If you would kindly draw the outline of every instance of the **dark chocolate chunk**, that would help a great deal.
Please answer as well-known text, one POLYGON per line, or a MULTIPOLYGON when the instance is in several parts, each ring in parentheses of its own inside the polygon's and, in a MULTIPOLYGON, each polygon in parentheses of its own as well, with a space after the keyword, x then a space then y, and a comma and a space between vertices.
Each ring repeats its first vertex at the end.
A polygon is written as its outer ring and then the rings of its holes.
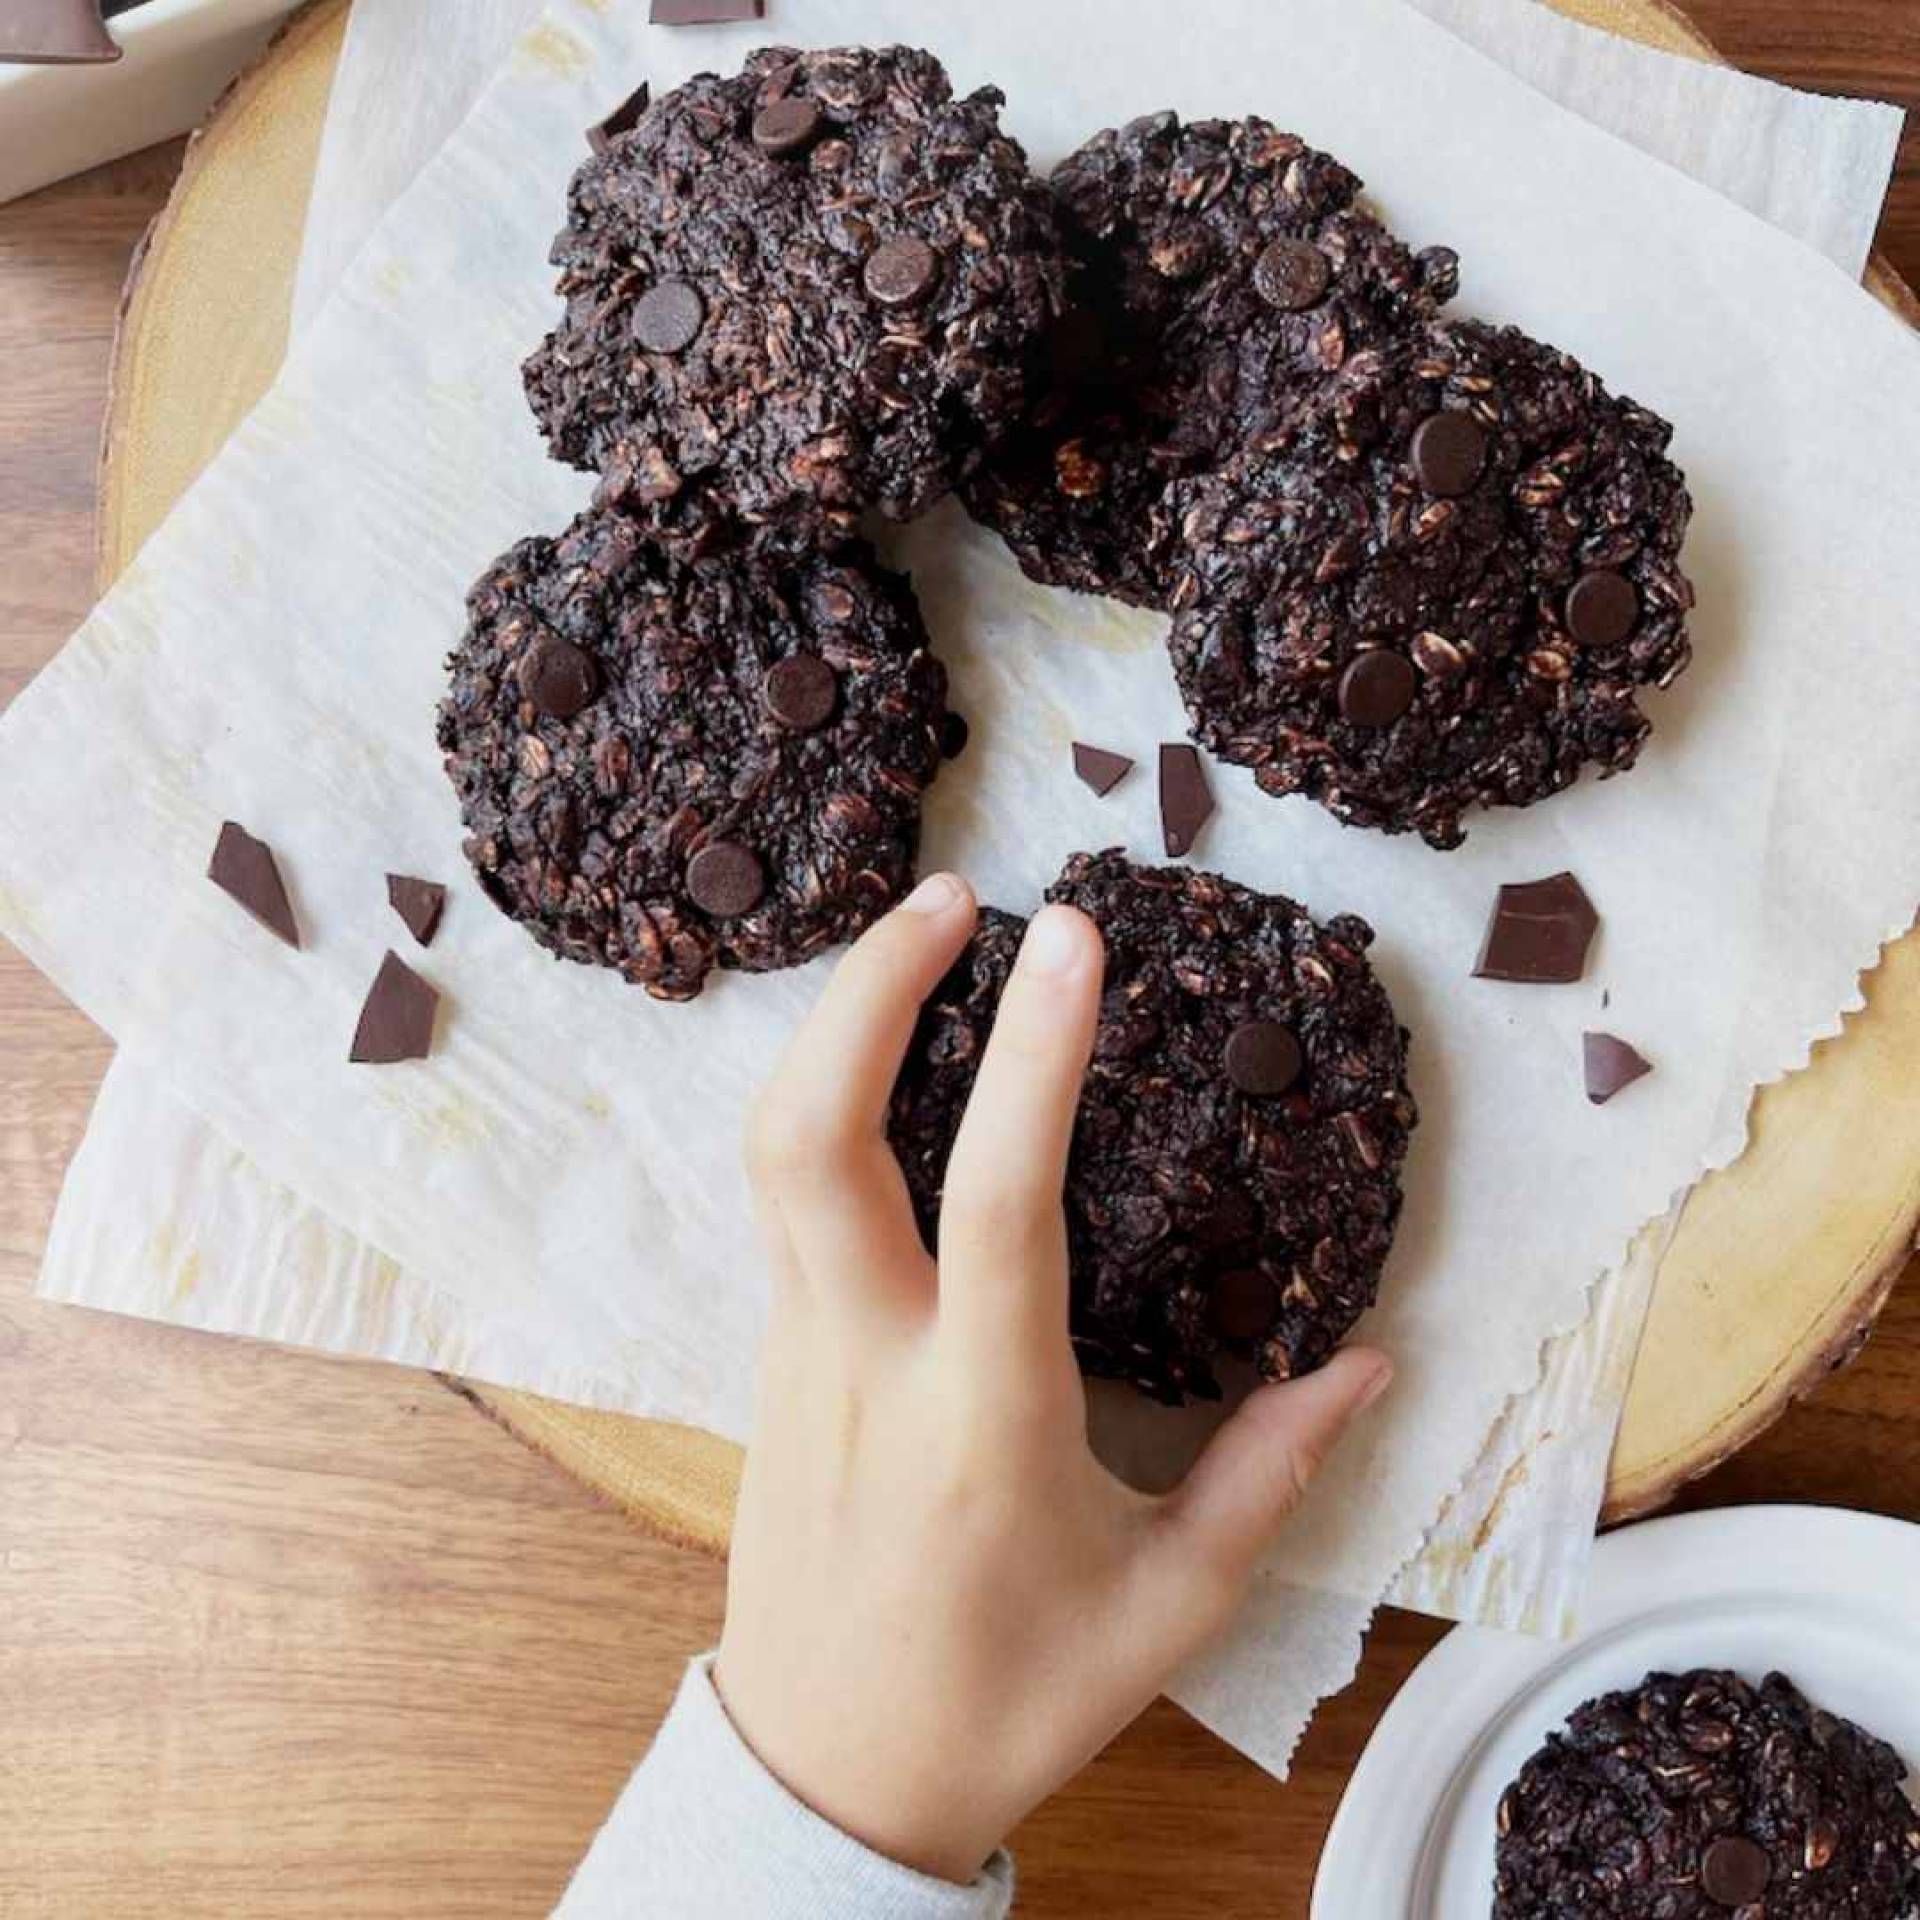
POLYGON ((1649 1674, 1637 1687, 1587 1701, 1532 1755, 1498 1802, 1493 1920, 1815 1920, 1910 1920, 1920 1913, 1920 1817, 1903 1788, 1907 1762, 1885 1740, 1814 1705, 1782 1674, 1770 1673, 1757 1685, 1731 1670, 1649 1674))
POLYGON ((749 913, 766 895, 766 873, 762 862, 752 849, 735 842, 719 841, 702 848, 687 865, 686 884, 688 895, 700 909, 716 919, 733 919, 749 913))
POLYGON ((1170 857, 1183 857, 1190 852, 1215 806, 1201 757, 1195 748, 1186 744, 1163 743, 1159 755, 1159 800, 1165 852, 1170 857))
MULTIPOLYGON (((1073 855, 1047 899, 1087 912, 1106 943, 1105 985, 1062 1195, 1069 1251, 1070 1331, 1083 1370, 1127 1381, 1166 1401, 1218 1396, 1217 1358, 1225 1344, 1273 1381, 1303 1374, 1324 1363, 1373 1300, 1400 1209, 1400 1174, 1416 1112, 1405 1082, 1406 1036, 1365 955, 1372 932, 1352 915, 1317 924, 1301 906, 1191 867, 1141 867, 1115 852, 1073 855), (1304 1079, 1280 1099, 1241 1098, 1221 1067, 1235 1030, 1265 1020, 1297 1035, 1311 1056, 1304 1079)), ((964 954, 927 999, 894 1091, 888 1128, 924 1236, 934 1245, 949 1156, 1023 932, 1023 922, 987 907, 964 954)))
POLYGON ((633 129, 650 104, 650 86, 643 81, 631 95, 604 118, 587 130, 586 138, 591 149, 597 153, 602 152, 617 138, 633 129))
POLYGON ((1573 639, 1582 646, 1604 649, 1616 648, 1630 637, 1639 621, 1640 609, 1638 593, 1626 576, 1609 569, 1597 569, 1583 574, 1568 594, 1565 612, 1568 631, 1573 639))
POLYGON ((696 288, 684 280, 666 280, 653 285, 635 305, 631 327, 637 344, 651 352, 670 355, 681 353, 698 335, 705 317, 704 305, 696 288))
POLYGON ((1281 1316, 1281 1291, 1259 1267, 1234 1267, 1214 1282, 1205 1305, 1215 1333, 1234 1346, 1246 1346, 1271 1331, 1281 1316))
POLYGON ((764 18, 764 0, 652 0, 649 17, 650 24, 668 26, 720 24, 764 18))
POLYGON ((970 726, 963 714, 949 710, 943 718, 940 745, 942 757, 948 760, 956 759, 966 750, 970 737, 970 726))
POLYGON ((751 134, 755 146, 771 157, 785 158, 802 153, 813 141, 821 128, 822 114, 817 102, 804 96, 791 96, 773 102, 759 111, 753 120, 751 134))
POLYGON ((1632 1046, 1610 1034, 1588 1031, 1583 1035, 1584 1069, 1587 1098, 1595 1105, 1603 1104, 1633 1082, 1651 1072, 1651 1064, 1632 1046))
POLYGON ((274 854, 269 847, 233 821, 223 823, 208 869, 208 877, 267 929, 296 950, 302 943, 274 854))
POLYGON ((1077 742, 1072 745, 1073 766, 1077 777, 1097 795, 1104 796, 1113 790, 1132 769, 1135 763, 1132 758, 1106 749, 1077 742))
POLYGON ((8 0, 0 10, 0 64, 69 64, 110 62, 121 58, 121 49, 104 27, 99 0, 8 0))
POLYGON ((839 683, 832 667, 816 653, 797 653, 777 662, 768 672, 765 687, 766 704, 771 714, 783 725, 797 731, 811 731, 828 723, 836 708, 839 683))
POLYGON ((1474 970, 1475 977, 1532 984, 1570 983, 1580 980, 1599 917, 1574 875, 1563 872, 1535 882, 1501 886, 1474 970))
POLYGON ((1257 1268, 1245 1267, 1228 1270, 1215 1280, 1208 1294, 1208 1311, 1214 1330, 1226 1341, 1240 1346, 1257 1340, 1270 1331, 1279 1319, 1281 1303, 1279 1289, 1271 1277, 1257 1268))
POLYGON ((1416 689, 1416 675, 1406 656, 1385 648, 1372 648, 1355 655, 1339 678, 1338 699, 1342 715, 1354 726, 1381 730, 1400 718, 1412 704, 1416 689))
POLYGON ((1213 1195, 1196 1216, 1192 1228, 1195 1244, 1207 1253, 1226 1253, 1257 1238, 1261 1220, 1260 1210, 1241 1188, 1229 1187, 1213 1195))
POLYGON ((1739 1908, 1760 1900, 1772 1878, 1771 1858, 1765 1849, 1746 1837, 1732 1834, 1712 1841, 1701 1858, 1700 1885, 1709 1898, 1722 1907, 1739 1908))
POLYGON ((438 1000, 438 992, 389 950, 385 955, 363 1005, 350 1050, 351 1063, 386 1064, 423 1059, 430 1053, 438 1000))
POLYGON ((598 690, 599 678, 592 654, 550 632, 534 639, 520 658, 518 678, 522 689, 536 713, 561 721, 573 717, 592 703, 598 690))
POLYGON ((1285 1025, 1271 1020, 1247 1021, 1234 1029, 1224 1048, 1224 1066, 1230 1082, 1243 1093, 1267 1098, 1287 1092, 1298 1080, 1305 1060, 1295 1034, 1285 1025))
POLYGON ((446 888, 441 884, 417 878, 389 873, 386 878, 389 904, 422 947, 430 946, 438 931, 446 901, 446 888))
POLYGON ((1411 445, 1412 463, 1421 485, 1429 494, 1442 499, 1460 497, 1472 490, 1484 467, 1488 445, 1484 431, 1463 411, 1441 411, 1426 418, 1415 431, 1411 445))
POLYGON ((1284 237, 1271 242, 1254 262, 1253 279, 1256 291, 1269 306, 1286 313, 1302 311, 1317 304, 1326 293, 1332 277, 1332 266, 1325 253, 1309 240, 1284 237))
POLYGON ((868 258, 863 273, 863 283, 869 295, 883 307, 904 307, 921 301, 932 289, 938 276, 939 262, 931 247, 916 235, 906 235, 886 242, 868 258))

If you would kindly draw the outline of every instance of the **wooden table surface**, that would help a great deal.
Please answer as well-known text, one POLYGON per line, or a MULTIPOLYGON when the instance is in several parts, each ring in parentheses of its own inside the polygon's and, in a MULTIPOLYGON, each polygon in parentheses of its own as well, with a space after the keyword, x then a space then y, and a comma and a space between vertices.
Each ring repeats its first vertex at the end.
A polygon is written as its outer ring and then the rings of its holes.
MULTIPOLYGON (((29 1291, 60 1179, 110 1051, 103 1037, 0 943, 0 1913, 13 1920, 354 1916, 359 1920, 543 1915, 666 1705, 682 1659, 715 1637, 722 1570, 645 1538, 426 1375, 326 1360, 33 1303, 29 1291)), ((1162 1704, 1018 1835, 1026 1914, 1197 1920, 1305 1916, 1314 1860, 1342 1785, 1382 1706, 1440 1629, 1395 1615, 1377 1628, 1358 1685, 1321 1715, 1285 1788, 1162 1704)), ((117 293, 130 252, 178 166, 177 142, 0 210, 0 705, 20 690, 90 606, 95 449, 117 293)), ((1692 1505, 1784 1498, 1857 1505, 1920 1520, 1920 1282, 1910 1268, 1863 1359, 1687 1498, 1692 1505)), ((1920 0, 1696 0, 1689 10, 1734 60, 1786 81, 1920 102, 1920 0)), ((1920 142, 1910 134, 1880 242, 1898 270, 1920 285, 1920 142)))

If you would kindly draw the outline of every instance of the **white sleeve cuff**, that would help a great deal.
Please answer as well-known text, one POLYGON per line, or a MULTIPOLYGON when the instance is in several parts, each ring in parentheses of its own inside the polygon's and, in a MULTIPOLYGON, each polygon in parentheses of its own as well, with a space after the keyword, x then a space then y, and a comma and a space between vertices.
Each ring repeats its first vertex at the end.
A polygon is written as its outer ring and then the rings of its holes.
POLYGON ((1004 1920, 1012 1904, 1013 1868, 1009 1856, 999 1852, 970 1887, 931 1878, 873 1852, 801 1803, 761 1764, 734 1729, 712 1684, 710 1656, 691 1662, 669 1714, 555 1911, 556 1920, 855 1920, 1004 1920))

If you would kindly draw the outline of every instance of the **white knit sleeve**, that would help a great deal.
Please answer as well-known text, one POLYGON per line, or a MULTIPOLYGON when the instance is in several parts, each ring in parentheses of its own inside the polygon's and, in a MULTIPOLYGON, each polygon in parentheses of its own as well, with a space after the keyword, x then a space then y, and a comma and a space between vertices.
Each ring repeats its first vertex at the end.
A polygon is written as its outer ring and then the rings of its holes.
POLYGON ((691 1662, 671 1711, 555 1911, 557 1920, 1002 1920, 1013 1901, 1013 1862, 1001 1852, 969 1887, 936 1880, 876 1854, 802 1804, 765 1769, 735 1731, 711 1682, 710 1657, 691 1662))

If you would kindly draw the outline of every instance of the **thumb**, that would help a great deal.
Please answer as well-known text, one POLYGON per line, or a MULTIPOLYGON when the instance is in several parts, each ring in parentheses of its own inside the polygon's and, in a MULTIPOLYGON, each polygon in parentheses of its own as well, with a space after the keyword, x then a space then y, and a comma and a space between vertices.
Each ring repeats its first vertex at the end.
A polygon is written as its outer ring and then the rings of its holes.
POLYGON ((1254 1391, 1215 1436, 1171 1500, 1167 1517, 1181 1558, 1209 1566, 1233 1582, 1244 1582, 1353 1420, 1384 1393, 1394 1376, 1391 1362, 1378 1350, 1350 1347, 1309 1376, 1254 1391))

